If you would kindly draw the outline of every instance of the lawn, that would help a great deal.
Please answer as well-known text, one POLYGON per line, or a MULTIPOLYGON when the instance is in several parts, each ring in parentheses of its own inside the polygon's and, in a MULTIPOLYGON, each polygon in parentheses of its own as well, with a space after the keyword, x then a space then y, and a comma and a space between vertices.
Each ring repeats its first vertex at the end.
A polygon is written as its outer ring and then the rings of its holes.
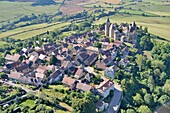
POLYGON ((23 106, 30 106, 28 107, 33 108, 35 105, 35 101, 30 99, 27 99, 27 100, 21 103, 20 105, 23 106))
POLYGON ((53 31, 55 29, 60 28, 66 26, 70 24, 71 23, 68 22, 64 23, 54 23, 48 24, 46 23, 33 25, 25 27, 18 28, 13 30, 10 30, 6 32, 4 32, 0 34, 0 38, 9 37, 17 39, 25 39, 30 38, 37 35, 44 33, 47 31, 53 31))
POLYGON ((54 89, 59 89, 57 90, 66 89, 67 90, 69 88, 62 85, 49 85, 49 88, 54 89))
POLYGON ((29 2, 10 2, 4 1, 6 2, 0 1, 0 21, 11 19, 15 19, 13 18, 19 17, 23 15, 29 15, 33 13, 36 14, 40 14, 44 13, 49 14, 55 14, 58 10, 58 9, 61 4, 59 2, 57 5, 43 6, 38 6, 34 7, 30 5, 33 3, 29 2))

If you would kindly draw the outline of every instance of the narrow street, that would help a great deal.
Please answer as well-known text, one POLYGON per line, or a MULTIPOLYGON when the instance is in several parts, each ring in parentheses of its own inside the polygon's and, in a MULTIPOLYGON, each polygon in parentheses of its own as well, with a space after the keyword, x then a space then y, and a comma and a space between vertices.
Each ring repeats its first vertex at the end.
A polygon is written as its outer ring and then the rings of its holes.
POLYGON ((108 109, 106 113, 114 113, 118 112, 120 106, 121 98, 123 93, 120 87, 116 82, 114 85, 115 90, 114 91, 114 96, 111 101, 108 109))

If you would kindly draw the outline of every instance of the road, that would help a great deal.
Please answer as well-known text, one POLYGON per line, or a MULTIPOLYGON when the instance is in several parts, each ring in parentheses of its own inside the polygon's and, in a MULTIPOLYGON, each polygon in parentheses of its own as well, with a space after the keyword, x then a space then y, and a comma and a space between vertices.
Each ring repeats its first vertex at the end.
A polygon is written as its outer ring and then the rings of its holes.
POLYGON ((17 84, 10 82, 12 81, 4 81, 0 80, 0 82, 5 83, 3 84, 8 84, 8 85, 21 88, 28 93, 34 93, 37 92, 30 89, 20 85, 21 84, 17 84))
MULTIPOLYGON (((30 89, 20 85, 21 84, 17 84, 10 82, 12 81, 4 81, 0 80, 0 82, 1 82, 8 85, 15 87, 21 88, 28 93, 35 93, 37 92, 30 89)), ((10 103, 15 99, 12 99, 8 101, 0 104, 1 105, 5 105, 10 103)), ((27 97, 27 94, 23 95, 17 98, 22 98, 20 99, 27 97)))
POLYGON ((114 83, 114 89, 115 87, 114 91, 114 95, 112 99, 110 105, 109 103, 109 107, 106 113, 114 113, 118 112, 120 106, 121 98, 123 93, 121 88, 120 87, 117 83, 114 83))

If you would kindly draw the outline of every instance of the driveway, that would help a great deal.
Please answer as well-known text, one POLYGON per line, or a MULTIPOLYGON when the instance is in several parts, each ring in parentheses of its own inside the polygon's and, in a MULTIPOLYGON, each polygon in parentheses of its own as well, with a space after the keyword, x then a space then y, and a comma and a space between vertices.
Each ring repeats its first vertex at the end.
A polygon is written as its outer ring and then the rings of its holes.
POLYGON ((114 89, 115 87, 114 91, 114 95, 109 105, 109 107, 106 113, 114 113, 118 112, 120 106, 121 98, 123 93, 121 88, 120 87, 117 83, 114 83, 114 89))

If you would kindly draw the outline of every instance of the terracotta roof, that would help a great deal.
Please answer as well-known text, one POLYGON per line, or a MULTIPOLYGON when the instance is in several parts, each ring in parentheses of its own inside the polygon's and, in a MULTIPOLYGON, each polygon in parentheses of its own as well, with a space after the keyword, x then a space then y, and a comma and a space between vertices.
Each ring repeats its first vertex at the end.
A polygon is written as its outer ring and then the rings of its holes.
POLYGON ((17 61, 19 60, 20 56, 19 54, 14 54, 14 56, 7 54, 5 58, 6 60, 17 61))
POLYGON ((46 75, 41 73, 37 73, 35 74, 36 78, 41 78, 42 80, 45 76, 46 75))
POLYGON ((72 78, 65 76, 64 77, 62 81, 62 83, 70 86, 70 87, 75 84, 76 80, 72 78))
POLYGON ((79 68, 78 69, 75 74, 76 79, 77 78, 80 78, 84 75, 82 75, 84 70, 79 68))
POLYGON ((21 77, 22 73, 18 72, 11 72, 8 76, 9 78, 18 79, 21 77))
POLYGON ((86 92, 91 90, 92 88, 93 87, 87 84, 81 83, 77 83, 76 88, 82 90, 82 91, 86 91, 86 92))
POLYGON ((104 92, 111 87, 114 83, 108 79, 104 80, 98 87, 97 85, 97 89, 99 89, 103 91, 104 92))

